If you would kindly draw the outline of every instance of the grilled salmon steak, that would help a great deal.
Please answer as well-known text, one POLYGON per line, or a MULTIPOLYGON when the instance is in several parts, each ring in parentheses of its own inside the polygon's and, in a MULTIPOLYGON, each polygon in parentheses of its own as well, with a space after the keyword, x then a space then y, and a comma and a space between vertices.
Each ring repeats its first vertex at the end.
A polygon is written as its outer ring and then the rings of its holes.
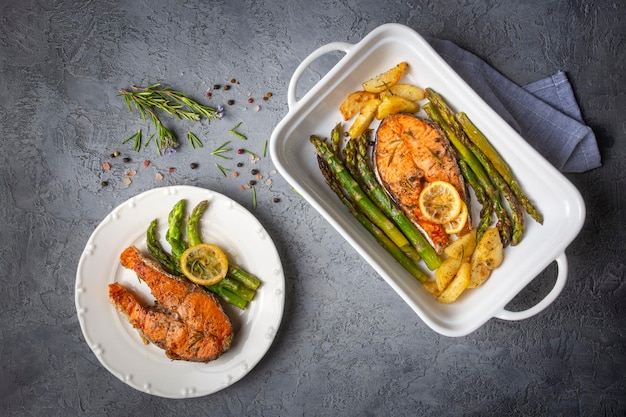
MULTIPOLYGON (((428 121, 413 115, 400 113, 384 118, 377 130, 374 157, 377 174, 383 186, 391 197, 403 210, 412 221, 422 230, 437 252, 441 253, 449 243, 449 236, 445 231, 443 225, 434 223, 426 219, 421 212, 419 205, 419 197, 422 190, 428 183, 438 180, 452 184, 469 207, 465 184, 457 163, 456 153, 446 138, 428 121)), ((463 232, 469 230, 470 222, 468 221, 463 232)))
POLYGON ((118 283, 109 284, 109 298, 119 311, 125 314, 132 325, 140 331, 144 339, 165 350, 166 355, 171 359, 198 362, 208 362, 217 358, 229 349, 233 338, 233 330, 231 322, 216 297, 201 287, 165 271, 153 260, 145 256, 135 247, 131 246, 123 251, 120 257, 122 266, 133 270, 141 280, 149 286, 157 302, 152 306, 143 306, 132 293, 118 283))

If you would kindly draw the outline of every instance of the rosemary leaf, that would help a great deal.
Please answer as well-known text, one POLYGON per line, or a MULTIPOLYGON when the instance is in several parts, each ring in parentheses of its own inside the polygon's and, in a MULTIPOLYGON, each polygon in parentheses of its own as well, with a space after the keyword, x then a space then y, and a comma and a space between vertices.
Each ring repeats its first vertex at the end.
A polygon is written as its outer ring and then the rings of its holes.
POLYGON ((215 164, 216 167, 220 170, 224 177, 226 177, 229 170, 229 169, 226 168, 218 164, 215 164))
POLYGON ((248 138, 244 135, 236 131, 236 129, 244 122, 238 122, 233 128, 229 130, 229 133, 243 140, 248 140, 248 138))
POLYGON ((187 133, 187 138, 191 145, 194 149, 197 147, 202 148, 203 146, 203 144, 199 139, 194 133, 190 131, 190 132, 187 133))

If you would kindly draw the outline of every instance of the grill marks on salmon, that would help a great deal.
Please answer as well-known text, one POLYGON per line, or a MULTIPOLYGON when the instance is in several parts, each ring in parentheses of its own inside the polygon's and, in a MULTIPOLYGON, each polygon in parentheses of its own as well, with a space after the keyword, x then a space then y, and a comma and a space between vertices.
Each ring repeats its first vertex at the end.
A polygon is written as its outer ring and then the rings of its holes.
POLYGON ((133 270, 141 280, 147 284, 157 301, 154 306, 143 306, 131 292, 118 283, 109 284, 109 298, 119 311, 125 314, 132 325, 139 330, 144 339, 165 350, 166 355, 171 359, 198 362, 208 362, 217 358, 229 349, 232 341, 233 331, 231 322, 216 297, 202 288, 165 271, 156 262, 144 256, 136 247, 132 246, 123 251, 120 257, 121 264, 126 268, 133 270))
MULTIPOLYGON (((398 114, 386 117, 377 128, 374 158, 378 176, 383 186, 391 197, 417 226, 422 229, 438 253, 442 252, 449 242, 449 238, 442 225, 434 223, 425 219, 419 207, 419 196, 424 187, 429 183, 436 180, 447 181, 455 187, 466 204, 468 203, 468 197, 462 175, 457 163, 456 153, 447 140, 430 122, 416 116, 405 114, 398 114)), ((466 230, 470 228, 468 220, 466 230)))

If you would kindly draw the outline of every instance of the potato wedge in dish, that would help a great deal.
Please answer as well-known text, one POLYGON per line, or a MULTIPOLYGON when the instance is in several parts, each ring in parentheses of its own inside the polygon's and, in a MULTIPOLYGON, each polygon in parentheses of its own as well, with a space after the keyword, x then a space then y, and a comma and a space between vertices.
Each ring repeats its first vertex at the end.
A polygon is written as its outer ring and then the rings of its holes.
POLYGON ((381 120, 390 115, 393 115, 399 113, 415 113, 419 111, 420 107, 417 103, 395 95, 392 95, 383 97, 380 104, 377 109, 376 116, 377 120, 381 120))
POLYGON ((491 274, 492 270, 481 264, 476 264, 472 266, 470 274, 470 281, 467 288, 476 288, 481 285, 488 280, 491 274))
POLYGON ((472 264, 475 265, 480 264, 490 269, 494 269, 501 265, 503 258, 503 245, 497 228, 488 228, 485 232, 483 236, 477 244, 473 254, 472 255, 472 264))
POLYGON ((339 109, 344 119, 344 120, 348 120, 360 112, 363 107, 369 100, 377 98, 377 94, 365 91, 355 91, 347 96, 341 104, 339 109))
POLYGON ((399 64, 383 73, 380 74, 363 83, 362 86, 364 90, 369 92, 376 93, 380 93, 385 90, 396 84, 400 79, 409 65, 405 62, 400 62, 399 64))
POLYGON ((459 258, 451 258, 451 257, 444 260, 439 268, 435 272, 435 280, 437 284, 439 291, 443 291, 455 277, 460 267, 463 262, 463 260, 459 258))
POLYGON ((365 103, 359 114, 351 126, 348 132, 350 138, 356 138, 360 136, 368 128, 375 117, 378 107, 381 101, 377 98, 369 100, 365 103))
POLYGON ((471 266, 469 262, 465 262, 461 264, 461 265, 457 273, 454 278, 442 293, 437 297, 437 301, 441 303, 451 303, 457 300, 459 296, 463 293, 468 286, 470 279, 471 266))
POLYGON ((469 259, 472 255, 475 249, 477 243, 476 240, 476 229, 472 229, 467 233, 463 235, 456 240, 451 243, 444 249, 444 253, 450 257, 464 259, 469 259))
POLYGON ((395 84, 385 91, 381 92, 381 97, 393 95, 398 96, 413 102, 419 101, 425 99, 425 90, 415 85, 409 84, 395 84))

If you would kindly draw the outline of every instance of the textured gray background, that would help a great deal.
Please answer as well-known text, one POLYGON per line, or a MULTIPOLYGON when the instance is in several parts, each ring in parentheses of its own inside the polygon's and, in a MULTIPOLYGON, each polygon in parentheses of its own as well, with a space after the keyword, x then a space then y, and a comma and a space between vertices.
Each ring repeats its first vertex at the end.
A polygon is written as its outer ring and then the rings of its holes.
MULTIPOLYGON (((169 1, 159 0, 65 1, 0 1, 0 300, 0 414, 14 416, 171 415, 294 416, 341 415, 454 416, 458 415, 621 416, 626 415, 624 264, 625 216, 626 58, 626 14, 624 1, 359 1, 169 1), (258 187, 258 207, 254 212, 275 240, 284 265, 287 289, 284 319, 270 352, 248 375, 234 385, 209 397, 170 401, 138 392, 116 379, 102 367, 82 337, 74 305, 74 281, 78 259, 90 234, 111 209, 135 194, 161 185, 188 184, 214 189, 251 208, 250 193, 238 189, 245 179, 222 178, 209 151, 231 137, 227 132, 239 120, 250 139, 246 146, 257 153, 286 112, 286 86, 296 66, 317 47, 333 41, 357 42, 370 31, 384 22, 404 23, 424 35, 449 39, 477 54, 520 85, 565 70, 571 80, 586 120, 597 134, 604 166, 591 172, 566 176, 580 189, 588 208, 584 229, 567 250, 571 270, 565 290, 545 312, 522 322, 491 321, 470 336, 450 339, 430 331, 339 235, 275 173, 269 156, 256 165, 273 183, 258 187), (201 99, 213 83, 223 84, 233 76, 241 83, 228 93, 221 91, 209 101, 215 105, 235 98, 225 120, 194 128, 206 144, 202 151, 183 144, 176 155, 158 158, 152 149, 135 152, 121 140, 145 124, 125 108, 116 91, 132 84, 166 83, 201 99), (126 164, 108 157, 116 149, 133 160, 126 164), (122 183, 127 171, 137 170, 129 186, 122 183), (267 90, 275 94, 268 102, 259 100, 267 90), (100 168, 104 160, 113 164, 109 172, 100 168), (248 94, 257 99, 252 106, 246 102, 248 94)), ((510 305, 511 310, 530 306, 549 289, 555 272, 552 266, 510 305)), ((302 94, 334 63, 332 55, 317 62, 302 80, 302 94)), ((179 123, 180 134, 190 127, 179 123)))

